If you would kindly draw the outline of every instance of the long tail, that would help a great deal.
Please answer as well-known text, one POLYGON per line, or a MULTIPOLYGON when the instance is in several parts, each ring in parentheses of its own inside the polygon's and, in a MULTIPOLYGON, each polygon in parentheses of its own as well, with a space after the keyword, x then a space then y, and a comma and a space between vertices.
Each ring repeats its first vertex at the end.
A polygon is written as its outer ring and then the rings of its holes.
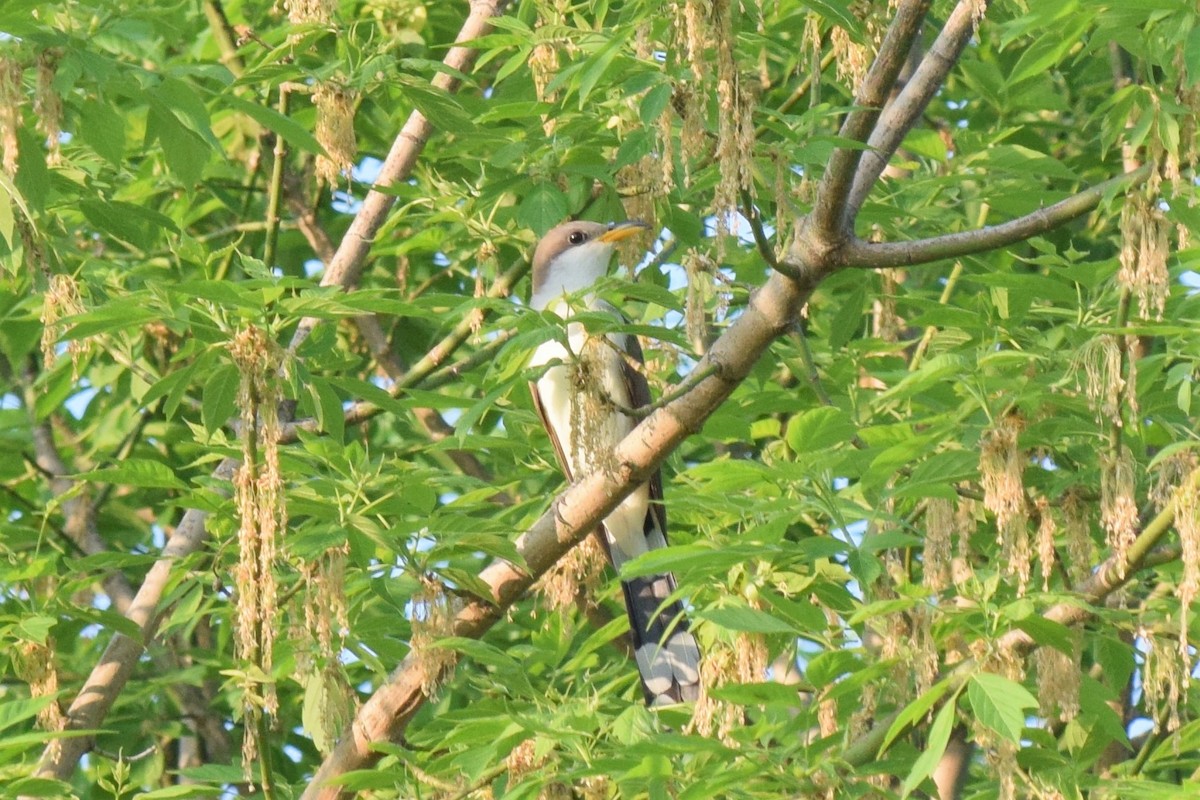
POLYGON ((647 704, 653 706, 698 700, 700 684, 700 654, 697 642, 690 632, 681 604, 677 601, 665 603, 675 590, 675 579, 669 574, 634 578, 622 583, 632 633, 636 662, 640 675, 647 704))

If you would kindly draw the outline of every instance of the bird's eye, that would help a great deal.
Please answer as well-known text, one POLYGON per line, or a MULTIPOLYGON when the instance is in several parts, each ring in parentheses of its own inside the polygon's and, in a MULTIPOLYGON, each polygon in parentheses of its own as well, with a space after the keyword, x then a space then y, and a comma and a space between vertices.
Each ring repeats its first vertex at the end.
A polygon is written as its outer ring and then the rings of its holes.
POLYGON ((571 245, 577 245, 581 244, 587 240, 587 234, 581 231, 572 231, 567 238, 571 245))

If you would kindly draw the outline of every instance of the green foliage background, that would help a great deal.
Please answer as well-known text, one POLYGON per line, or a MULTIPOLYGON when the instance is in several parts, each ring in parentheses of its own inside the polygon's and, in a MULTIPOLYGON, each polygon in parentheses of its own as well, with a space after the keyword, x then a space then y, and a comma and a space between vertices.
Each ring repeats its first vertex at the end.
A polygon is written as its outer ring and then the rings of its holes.
MULTIPOLYGON (((8 2, 0 10, 0 58, 22 65, 18 169, 0 180, 0 374, 3 378, 0 551, 0 794, 66 792, 63 784, 28 778, 45 742, 18 661, 33 643, 51 649, 65 709, 115 631, 136 634, 100 582, 117 574, 137 587, 186 508, 209 511, 207 545, 174 565, 158 631, 69 786, 77 797, 177 797, 253 791, 242 784, 240 664, 232 654, 237 517, 215 464, 241 452, 233 429, 239 376, 228 347, 240 326, 261 326, 284 348, 302 317, 320 322, 286 364, 285 396, 315 425, 282 451, 289 521, 276 570, 283 597, 273 675, 281 703, 264 745, 281 796, 301 791, 347 720, 342 693, 363 700, 411 650, 414 597, 431 576, 462 593, 481 591, 476 574, 539 515, 563 483, 527 395, 525 359, 555 328, 514 300, 481 296, 551 226, 569 215, 605 220, 650 213, 671 248, 632 282, 612 283, 646 341, 657 392, 683 381, 702 344, 682 331, 689 276, 715 336, 770 272, 747 233, 722 237, 711 220, 721 165, 711 152, 720 121, 710 49, 699 81, 679 41, 677 7, 652 1, 518 2, 477 42, 478 64, 455 95, 429 88, 467 4, 341 0, 329 24, 292 24, 268 3, 229 2, 224 10, 244 39, 231 61, 199 2, 8 2), (358 154, 381 159, 414 109, 437 130, 404 183, 354 292, 318 286, 319 261, 305 224, 339 243, 368 184, 353 177, 323 188, 312 179, 317 114, 306 88, 327 80, 353 93, 358 154), (400 364, 411 365, 474 311, 487 314, 452 359, 481 355, 453 380, 393 396, 354 318, 373 316, 400 364), (347 620, 337 661, 312 661, 304 572, 343 549, 347 620), (45 297, 56 275, 74 279, 82 306, 50 333, 55 363, 42 358, 45 297), (273 263, 265 263, 275 137, 286 143, 283 217, 273 263), (62 98, 61 159, 50 164, 33 96, 62 98), (703 153, 681 149, 681 102, 705 94, 703 153), (103 547, 84 553, 65 513, 80 499, 103 547), (542 94, 529 58, 547 44, 560 60, 542 94), (47 434, 66 468, 56 480, 34 464, 47 434), (693 253, 720 264, 723 279, 677 266, 693 253), (375 401, 380 414, 345 425, 347 403, 375 401), (674 159, 669 187, 646 176, 664 152, 674 159), (433 436, 414 410, 435 409, 451 429, 433 436), (56 65, 51 84, 39 90, 34 63, 42 53, 56 65), (181 742, 200 739, 199 761, 180 766, 181 742)), ((375 767, 345 776, 346 786, 394 796, 446 796, 473 787, 514 799, 553 790, 656 797, 890 796, 933 789, 928 777, 955 725, 980 742, 963 796, 1000 792, 993 752, 1015 748, 1022 796, 1173 797, 1197 770, 1195 699, 1184 684, 1180 729, 1126 738, 1130 721, 1168 718, 1140 689, 1144 629, 1177 642, 1185 568, 1169 549, 1076 632, 1041 616, 1109 553, 1098 520, 1105 460, 1127 446, 1143 522, 1164 463, 1195 446, 1198 301, 1182 283, 1200 257, 1185 241, 1200 228, 1192 169, 1200 43, 1195 7, 1185 2, 1052 1, 993 7, 895 164, 858 215, 860 237, 903 243, 1018 218, 1125 171, 1128 160, 1183 163, 1183 178, 1154 195, 1171 226, 1170 293, 1161 316, 1143 312, 1118 281, 1122 192, 1113 192, 1095 213, 1019 245, 896 273, 843 270, 820 284, 795 335, 783 336, 728 402, 668 460, 665 484, 673 547, 642 566, 674 569, 711 655, 761 641, 778 668, 799 655, 800 684, 736 680, 712 694, 745 716, 721 737, 688 732, 686 710, 651 713, 641 706, 634 667, 612 642, 624 627, 614 580, 600 594, 617 621, 600 627, 528 597, 480 641, 445 642, 463 656, 454 674, 375 767), (1025 491, 1058 516, 1065 497, 1083 498, 1093 561, 1055 566, 1020 592, 990 515, 976 502, 963 579, 937 595, 921 582, 929 501, 981 498, 980 453, 989 430, 1018 415, 1025 491), (1002 635, 1017 628, 1077 659, 1081 710, 1069 722, 1037 713, 1037 671, 1000 675, 987 657, 1002 635), (1083 391, 1088 354, 1103 335, 1141 339, 1118 419, 1097 414, 1083 391), (875 637, 913 630, 924 616, 942 677, 968 652, 983 657, 964 679, 921 684, 915 638, 884 652, 875 637), (510 775, 505 758, 529 739, 541 766, 510 775), (898 339, 875 326, 878 302, 895 304, 898 339), (819 713, 833 714, 835 730, 820 735, 819 713)), ((872 49, 891 13, 886 4, 784 1, 732 7, 736 65, 753 98, 752 197, 780 251, 810 207, 853 87, 826 55, 834 31, 872 49), (811 19, 822 36, 819 51, 805 35, 811 19)), ((929 39, 952 7, 933 3, 929 39)))

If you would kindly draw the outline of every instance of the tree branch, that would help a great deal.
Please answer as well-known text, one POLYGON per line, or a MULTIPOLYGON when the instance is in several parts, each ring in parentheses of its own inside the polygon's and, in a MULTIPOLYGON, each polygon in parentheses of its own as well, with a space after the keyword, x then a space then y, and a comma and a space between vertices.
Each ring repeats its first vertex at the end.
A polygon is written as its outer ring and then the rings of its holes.
MULTIPOLYGON (((1064 626, 1079 625, 1094 616, 1093 608, 1101 606, 1107 597, 1129 581, 1140 570, 1179 559, 1181 551, 1177 548, 1155 549, 1174 525, 1180 493, 1196 491, 1200 486, 1200 467, 1191 472, 1168 504, 1149 522, 1124 554, 1114 554, 1099 564, 1091 573, 1090 577, 1078 586, 1075 594, 1078 599, 1059 603, 1046 610, 1041 617, 1064 626)), ((876 721, 872 728, 846 749, 843 760, 850 766, 861 765, 880 756, 879 747, 901 711, 897 710, 876 721)), ((997 639, 993 646, 996 652, 1011 652, 1021 656, 1040 646, 1024 629, 1012 629, 997 639)), ((968 680, 980 667, 974 658, 959 663, 949 675, 950 679, 960 685, 968 680)))
MULTIPOLYGON (((281 220, 279 215, 283 190, 285 162, 287 147, 285 138, 276 132, 272 149, 272 165, 268 187, 268 196, 265 222, 267 226, 263 255, 263 262, 268 269, 274 268, 281 220)), ((286 83, 278 86, 278 113, 285 118, 288 114, 289 96, 289 89, 286 83)))
POLYGON ((220 0, 203 0, 203 9, 209 23, 210 28, 221 52, 220 60, 230 71, 236 77, 240 77, 244 72, 244 62, 239 54, 236 39, 236 33, 229 21, 220 0))
POLYGON ((757 249, 764 260, 773 269, 780 269, 778 258, 770 242, 762 223, 760 211, 754 204, 750 194, 747 190, 741 190, 742 213, 748 221, 757 249))
MULTIPOLYGON (((597 472, 585 477, 558 496, 547 511, 515 542, 522 566, 498 559, 483 570, 479 578, 491 588, 491 598, 471 600, 453 619, 453 636, 479 638, 569 549, 591 533, 601 520, 652 473, 682 441, 697 430, 746 376, 768 346, 791 326, 814 286, 774 274, 696 367, 696 373, 706 375, 688 394, 679 397, 644 420, 614 449, 615 470, 597 472)), ((435 682, 439 676, 427 675, 421 662, 410 655, 364 704, 338 744, 319 769, 303 795, 304 799, 340 797, 341 791, 333 781, 350 770, 365 768, 380 756, 372 744, 398 739, 427 699, 421 687, 435 682)))
MULTIPOLYGON (((849 113, 838 134, 840 138, 864 143, 873 128, 901 70, 931 4, 931 0, 904 0, 898 9, 876 56, 855 97, 854 104, 856 108, 849 113)), ((862 156, 863 147, 842 147, 835 149, 820 182, 809 224, 812 233, 823 242, 837 243, 851 233, 851 218, 847 216, 846 200, 852 184, 854 173, 862 156)))
POLYGON ((1046 232, 1095 209, 1105 196, 1145 181, 1151 174, 1151 165, 1146 165, 1132 172, 1123 174, 1091 187, 1063 200, 1016 219, 994 226, 927 239, 908 242, 869 243, 856 238, 835 253, 826 266, 830 268, 844 267, 874 269, 901 266, 912 266, 961 257, 1007 246, 1046 232))
MULTIPOLYGON (((139 640, 115 632, 97 666, 91 672, 67 713, 66 730, 97 730, 132 673, 144 649, 144 643, 154 637, 161 614, 158 605, 167 586, 175 561, 198 550, 205 540, 207 512, 189 508, 162 550, 162 555, 149 570, 126 615, 142 632, 139 640)), ((322 279, 322 286, 338 285, 344 288, 357 281, 374 235, 395 198, 373 191, 368 196, 322 279)), ((414 111, 395 141, 380 177, 381 186, 406 177, 433 128, 420 113, 414 111)), ((66 780, 94 739, 88 735, 54 740, 43 751, 34 775, 66 780)), ((480 37, 490 31, 489 19, 501 11, 507 0, 472 0, 471 11, 455 41, 463 42, 480 37)), ((444 63, 457 73, 468 71, 475 60, 475 50, 458 45, 449 51, 444 63)), ((239 463, 233 458, 223 459, 211 475, 222 482, 230 480, 239 463)), ((316 319, 305 319, 297 329, 290 348, 295 351, 320 321, 316 319)), ((454 348, 444 349, 445 339, 434 354, 426 356, 423 375, 428 375, 454 348)), ((459 83, 447 73, 439 73, 433 80, 434 87, 451 92, 459 83)))
MULTIPOLYGON (((326 266, 320 285, 346 287, 356 284, 375 237, 396 200, 395 194, 372 189, 367 195, 332 259, 326 266)), ((433 88, 445 92, 455 92, 460 82, 456 75, 469 71, 476 58, 476 51, 465 44, 488 33, 491 29, 490 20, 502 12, 508 0, 471 0, 471 10, 456 39, 456 45, 449 50, 443 62, 450 69, 438 72, 432 81, 433 88)), ((375 185, 382 188, 407 179, 433 130, 433 126, 420 111, 414 110, 394 142, 382 166, 375 185)), ((319 320, 307 317, 298 326, 289 348, 293 353, 308 336, 319 320)))
MULTIPOLYGON (((51 493, 57 498, 66 498, 62 503, 64 535, 85 555, 95 555, 109 550, 101 537, 96 521, 95 506, 85 493, 75 493, 76 482, 68 477, 74 470, 69 469, 55 442, 51 427, 47 421, 38 422, 32 419, 37 397, 28 381, 25 386, 24 400, 32 421, 32 441, 36 466, 47 476, 51 493)), ((133 588, 120 570, 112 570, 100 581, 114 608, 123 613, 131 606, 134 596, 133 588)))
POLYGON ((941 88, 949 71, 957 62, 974 31, 979 19, 991 0, 960 0, 930 49, 898 96, 883 110, 868 140, 869 149, 865 151, 854 175, 853 184, 846 201, 846 220, 853 220, 871 190, 908 132, 921 117, 931 100, 941 88))

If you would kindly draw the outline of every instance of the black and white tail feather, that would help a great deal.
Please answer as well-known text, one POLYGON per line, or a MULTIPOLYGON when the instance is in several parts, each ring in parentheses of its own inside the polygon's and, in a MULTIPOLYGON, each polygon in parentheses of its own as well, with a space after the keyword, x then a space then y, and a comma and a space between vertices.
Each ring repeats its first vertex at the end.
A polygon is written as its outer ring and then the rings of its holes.
MULTIPOLYGON (((621 582, 630 624, 635 657, 647 705, 656 706, 698 700, 700 684, 700 654, 697 642, 689 629, 684 609, 678 599, 672 599, 676 591, 676 581, 671 573, 635 577, 621 582)), ((652 510, 647 519, 647 539, 651 550, 666 546, 665 538, 657 526, 656 514, 652 510)), ((619 572, 622 565, 614 558, 614 565, 619 572)))

